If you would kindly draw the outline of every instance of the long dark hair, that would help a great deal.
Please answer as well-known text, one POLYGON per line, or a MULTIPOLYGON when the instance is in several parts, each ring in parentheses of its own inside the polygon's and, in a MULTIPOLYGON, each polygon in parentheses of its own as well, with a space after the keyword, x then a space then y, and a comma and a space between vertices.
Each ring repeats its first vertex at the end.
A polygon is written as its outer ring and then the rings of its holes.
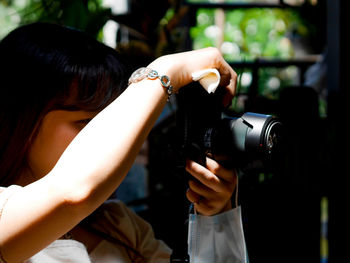
POLYGON ((13 31, 0 42, 0 142, 0 185, 7 186, 12 183, 15 177, 20 175, 26 165, 26 157, 30 143, 37 131, 43 118, 48 112, 56 109, 75 110, 97 111, 103 108, 119 95, 126 88, 129 71, 122 60, 120 55, 114 50, 100 43, 82 32, 72 29, 53 24, 43 23, 34 23, 17 28, 13 31))

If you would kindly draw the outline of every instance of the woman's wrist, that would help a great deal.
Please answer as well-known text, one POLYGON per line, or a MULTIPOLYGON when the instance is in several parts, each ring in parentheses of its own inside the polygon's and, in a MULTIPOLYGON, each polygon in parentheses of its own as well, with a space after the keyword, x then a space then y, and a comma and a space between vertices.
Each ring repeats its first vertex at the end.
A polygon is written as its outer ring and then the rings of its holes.
POLYGON ((155 70, 150 68, 142 67, 134 71, 134 72, 129 79, 129 85, 133 83, 136 83, 143 80, 144 79, 154 80, 159 79, 161 85, 164 89, 168 97, 167 96, 167 101, 169 101, 174 92, 173 87, 171 83, 170 77, 166 75, 161 75, 155 70))
POLYGON ((181 59, 172 58, 177 55, 167 55, 158 58, 150 64, 147 67, 152 69, 158 72, 159 75, 164 75, 169 77, 171 84, 173 93, 177 93, 181 87, 185 85, 183 82, 184 79, 181 77, 183 73, 182 72, 183 68, 181 65, 177 65, 176 61, 180 60, 181 59), (181 70, 178 69, 180 68, 181 70))

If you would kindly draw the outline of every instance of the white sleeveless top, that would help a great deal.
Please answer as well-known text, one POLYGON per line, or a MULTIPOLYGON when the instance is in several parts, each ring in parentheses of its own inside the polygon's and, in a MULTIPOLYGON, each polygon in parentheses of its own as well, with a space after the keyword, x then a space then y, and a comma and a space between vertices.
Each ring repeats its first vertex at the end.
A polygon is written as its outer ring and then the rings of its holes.
POLYGON ((61 240, 57 240, 52 243, 47 247, 36 254, 32 257, 23 263, 44 263, 42 262, 51 263, 90 263, 91 261, 87 251, 84 245, 78 241, 72 240, 67 240, 63 239, 61 240))
POLYGON ((81 243, 75 240, 61 239, 63 240, 57 240, 41 251, 29 259, 22 263, 87 263, 122 263, 131 262, 123 255, 122 251, 118 249, 115 245, 105 240, 101 241, 97 247, 89 254, 88 253, 85 246, 81 243))

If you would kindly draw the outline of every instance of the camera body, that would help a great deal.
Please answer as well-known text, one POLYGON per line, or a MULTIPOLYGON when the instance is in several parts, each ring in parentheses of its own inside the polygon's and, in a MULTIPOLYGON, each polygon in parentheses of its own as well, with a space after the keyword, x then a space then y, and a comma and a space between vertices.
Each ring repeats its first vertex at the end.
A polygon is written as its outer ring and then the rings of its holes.
POLYGON ((227 117, 224 113, 224 109, 221 102, 224 90, 219 88, 214 94, 209 94, 197 83, 193 83, 181 90, 178 96, 178 105, 177 124, 180 143, 186 157, 193 159, 201 163, 205 162, 205 156, 211 157, 226 167, 238 169, 244 172, 266 170, 272 169, 276 158, 280 155, 282 135, 282 124, 276 117, 269 115, 247 112, 239 116, 227 117))

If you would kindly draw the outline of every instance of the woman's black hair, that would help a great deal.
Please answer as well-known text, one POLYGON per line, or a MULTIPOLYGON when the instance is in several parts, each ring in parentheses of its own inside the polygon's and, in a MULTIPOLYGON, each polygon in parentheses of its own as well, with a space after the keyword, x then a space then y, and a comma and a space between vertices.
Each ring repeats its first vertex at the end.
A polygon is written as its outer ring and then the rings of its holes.
POLYGON ((0 185, 6 186, 12 183, 15 177, 20 175, 26 165, 26 157, 29 146, 44 116, 50 111, 58 109, 72 110, 99 111, 107 105, 120 94, 126 88, 129 71, 117 52, 94 39, 82 32, 69 28, 47 23, 34 23, 17 28, 13 31, 0 42, 0 142, 0 185))

